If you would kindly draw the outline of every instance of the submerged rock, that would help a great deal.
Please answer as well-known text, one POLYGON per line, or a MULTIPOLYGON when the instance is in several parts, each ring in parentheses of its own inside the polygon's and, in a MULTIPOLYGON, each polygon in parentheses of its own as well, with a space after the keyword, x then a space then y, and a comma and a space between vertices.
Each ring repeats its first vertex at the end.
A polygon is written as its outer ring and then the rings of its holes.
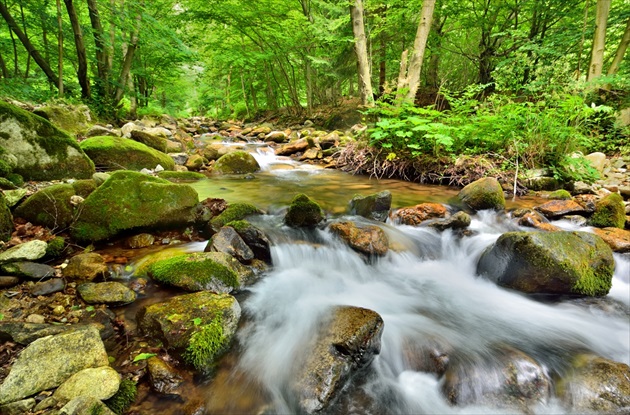
POLYGON ((175 164, 172 158, 164 153, 139 142, 126 138, 106 136, 88 138, 81 142, 81 147, 85 152, 94 162, 98 166, 114 170, 134 170, 139 171, 144 168, 149 169, 154 169, 157 165, 161 165, 165 170, 174 170, 175 164))
POLYGON ((183 391, 179 389, 184 380, 181 374, 174 368, 166 362, 158 357, 154 356, 147 360, 147 365, 149 377, 149 381, 152 389, 158 393, 166 395, 181 395, 183 391))
POLYGON ((299 366, 292 387, 296 393, 301 410, 309 414, 319 412, 329 406, 346 383, 358 370, 367 366, 380 351, 383 322, 382 318, 374 311, 362 308, 349 306, 341 306, 334 309, 330 318, 322 327, 314 342, 312 350, 308 355, 305 362, 299 366))
POLYGON ((260 166, 254 157, 249 153, 245 151, 236 151, 229 153, 222 156, 217 160, 214 166, 214 171, 223 174, 244 174, 256 172, 260 170, 260 166))
POLYGON ((505 208, 505 199, 502 188, 497 179, 490 177, 486 178, 480 179, 466 186, 459 192, 458 197, 466 206, 475 211, 489 209, 500 210, 505 208))
POLYGON ((547 233, 539 232, 509 232, 504 234, 482 254, 477 266, 477 273, 504 287, 528 293, 551 294, 566 294, 596 296, 606 295, 610 291, 614 266, 614 261, 610 247, 598 236, 590 233, 560 231, 547 233))
POLYGON ((383 191, 381 192, 365 196, 358 195, 353 197, 349 204, 349 210, 351 215, 357 215, 381 222, 386 222, 391 207, 392 197, 391 192, 387 191, 383 191))
POLYGON ((341 238, 345 242, 353 249, 361 253, 380 256, 385 255, 388 251, 389 241, 387 235, 379 226, 369 225, 358 226, 352 222, 337 222, 330 225, 330 231, 341 238))
POLYGON ((304 194, 298 194, 292 200, 284 219, 284 221, 288 226, 297 228, 302 227, 310 228, 315 227, 324 220, 324 213, 319 205, 304 194))
POLYGON ((449 217, 442 219, 435 220, 428 224, 428 226, 438 230, 443 231, 447 229, 463 229, 468 227, 471 223, 471 219, 470 215, 462 211, 460 211, 449 217))

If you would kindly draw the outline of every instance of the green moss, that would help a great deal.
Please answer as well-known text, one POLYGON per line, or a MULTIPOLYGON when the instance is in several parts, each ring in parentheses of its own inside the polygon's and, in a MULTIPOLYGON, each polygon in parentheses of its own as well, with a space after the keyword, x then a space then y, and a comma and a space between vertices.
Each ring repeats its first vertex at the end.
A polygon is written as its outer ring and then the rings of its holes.
POLYGON ((625 211, 623 199, 618 193, 611 193, 599 201, 596 205, 595 211, 589 222, 591 226, 603 228, 608 227, 615 227, 623 229, 625 225, 625 211))
POLYGON ((180 171, 165 171, 157 172, 158 177, 169 180, 176 181, 194 181, 208 178, 206 176, 200 173, 188 171, 178 172, 180 171))
POLYGON ((84 198, 88 197, 94 190, 96 190, 97 186, 95 181, 91 179, 84 180, 77 180, 71 184, 75 192, 75 194, 84 198))
POLYGON ((8 241, 10 238, 14 228, 13 216, 7 204, 4 194, 0 191, 0 240, 4 241, 8 241))
POLYGON ((142 170, 143 168, 154 169, 159 163, 165 170, 173 170, 175 166, 173 159, 169 156, 163 153, 134 140, 119 137, 105 136, 98 136, 87 139, 81 142, 81 147, 96 165, 116 169, 142 170))
POLYGON ((92 415, 100 415, 103 413, 104 409, 101 403, 95 403, 90 407, 89 412, 89 414, 92 415))
POLYGON ((56 237, 49 241, 46 248, 46 258, 58 258, 62 255, 65 248, 65 238, 61 237, 56 237))
POLYGON ((0 159, 0 176, 5 177, 12 172, 12 167, 5 161, 0 159))
POLYGON ((480 179, 464 187, 460 192, 458 196, 470 209, 475 210, 494 209, 496 210, 505 208, 505 198, 500 183, 494 178, 488 177, 486 178, 480 179))
POLYGON ((322 221, 324 217, 323 211, 319 205, 304 194, 298 194, 292 201, 287 212, 284 220, 287 225, 294 227, 314 227, 322 221))
POLYGON ((74 208, 70 203, 70 199, 75 193, 73 186, 65 183, 51 186, 41 190, 34 194, 21 204, 15 211, 15 215, 24 219, 36 225, 44 226, 52 230, 65 229, 69 227, 74 220, 74 208))
POLYGON ((254 157, 250 153, 243 151, 236 151, 229 153, 222 156, 217 160, 214 166, 214 171, 224 174, 240 174, 253 173, 260 170, 260 166, 254 157))
POLYGON ((23 176, 17 173, 9 173, 6 177, 11 183, 17 187, 20 187, 24 185, 24 181, 23 176))
POLYGON ((571 194, 566 190, 564 189, 559 189, 549 194, 549 199, 554 200, 571 200, 572 198, 571 194))
POLYGON ((123 379, 120 383, 118 391, 110 398, 104 402, 114 413, 121 415, 127 411, 135 401, 137 396, 137 387, 136 383, 128 379, 123 379))
POLYGON ((208 366, 212 364, 220 353, 225 350, 227 344, 227 340, 223 332, 223 324, 221 316, 217 314, 209 323, 204 325, 196 332, 191 337, 188 346, 183 356, 186 361, 198 370, 206 370, 208 366))
POLYGON ((245 203, 234 203, 229 205, 227 209, 222 212, 222 213, 211 220, 211 224, 214 229, 219 229, 225 225, 230 222, 241 220, 250 215, 263 213, 253 205, 245 203))
POLYGON ((251 225, 248 221, 244 220, 238 220, 234 221, 231 221, 224 226, 228 226, 234 228, 237 232, 242 231, 250 227, 251 225))
POLYGON ((13 190, 17 189, 18 186, 17 186, 12 182, 8 179, 3 177, 0 177, 0 189, 5 190, 13 190))
POLYGON ((149 275, 155 280, 161 283, 181 287, 185 287, 191 290, 203 290, 215 280, 219 280, 224 284, 230 287, 239 287, 238 275, 234 271, 210 258, 206 253, 194 253, 177 256, 154 263, 149 270, 149 275))

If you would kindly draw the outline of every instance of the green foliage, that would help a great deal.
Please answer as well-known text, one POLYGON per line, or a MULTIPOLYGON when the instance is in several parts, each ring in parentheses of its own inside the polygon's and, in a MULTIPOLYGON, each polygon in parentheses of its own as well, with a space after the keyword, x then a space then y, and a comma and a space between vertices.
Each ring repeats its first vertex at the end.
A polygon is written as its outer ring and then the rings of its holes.
POLYGON ((135 363, 141 361, 146 360, 152 357, 156 356, 156 354, 154 353, 141 353, 137 355, 136 355, 133 360, 132 362, 135 363))
POLYGON ((137 395, 137 384, 131 380, 127 379, 123 379, 120 383, 118 391, 109 399, 103 402, 117 415, 121 415, 129 409, 136 399, 137 395))
POLYGON ((183 356, 186 361, 198 370, 204 370, 213 363, 216 358, 225 348, 227 340, 224 335, 222 317, 217 314, 209 323, 204 325, 191 336, 188 346, 183 356))

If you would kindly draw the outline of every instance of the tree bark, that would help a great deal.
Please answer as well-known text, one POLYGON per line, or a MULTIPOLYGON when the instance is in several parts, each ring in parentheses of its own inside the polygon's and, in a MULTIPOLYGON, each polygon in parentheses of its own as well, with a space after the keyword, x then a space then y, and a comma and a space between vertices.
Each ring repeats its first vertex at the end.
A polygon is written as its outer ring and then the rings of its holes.
POLYGON ((629 18, 622 38, 616 51, 615 56, 608 71, 608 75, 612 75, 616 74, 619 69, 621 63, 629 45, 630 45, 630 18, 629 18))
MULTIPOLYGON (((131 34, 130 41, 125 54, 119 78, 118 87, 115 94, 113 103, 116 107, 120 102, 124 95, 126 85, 128 84, 128 80, 137 46, 139 41, 139 32, 142 15, 140 11, 136 16, 136 25, 131 34)), ((140 7, 144 7, 144 3, 141 3, 140 7)))
POLYGON ((591 58, 587 80, 592 80, 602 75, 605 46, 605 40, 607 21, 610 9, 611 0, 597 0, 596 6, 595 29, 595 34, 594 34, 591 58))
POLYGON ((59 85, 59 80, 50 67, 47 61, 43 58, 39 52, 32 44, 28 38, 22 32, 17 24, 8 11, 4 4, 0 2, 0 13, 8 24, 11 30, 15 33, 30 55, 42 70, 50 81, 56 85, 59 85))
POLYGON ((400 63, 399 73, 397 83, 397 91, 396 100, 397 104, 402 104, 403 94, 403 89, 407 87, 407 70, 409 61, 408 56, 409 52, 406 48, 401 54, 400 63))
POLYGON ((59 80, 57 85, 59 92, 59 97, 63 98, 64 94, 63 75, 63 30, 61 9, 61 5, 60 0, 56 0, 57 13, 58 33, 58 78, 59 80))
POLYGON ((370 64, 368 56, 367 43, 367 38, 365 32, 363 13, 363 4, 362 0, 355 0, 354 5, 350 7, 353 29, 355 44, 355 50, 358 62, 358 71, 361 95, 361 101, 363 105, 374 106, 374 100, 373 91, 371 83, 371 73, 370 64))
POLYGON ((110 72, 109 61, 109 50, 105 40, 105 36, 98 9, 98 5, 96 0, 87 0, 89 14, 94 38, 95 44, 95 52, 97 63, 97 68, 99 92, 104 97, 109 95, 109 76, 110 72))
POLYGON ((88 75, 88 64, 86 50, 81 27, 77 13, 72 0, 64 0, 74 35, 74 39, 78 62, 77 75, 81 90, 81 94, 82 98, 87 99, 91 98, 90 85, 88 75))
POLYGON ((0 55, 0 67, 3 79, 4 78, 9 78, 9 73, 5 62, 1 54, 0 55))
POLYGON ((435 5, 435 0, 423 0, 422 10, 415 40, 413 54, 410 61, 407 74, 407 83, 409 89, 406 96, 406 102, 413 103, 420 84, 420 76, 427 42, 432 22, 435 5))
MULTIPOLYGON (((24 11, 22 4, 20 2, 20 12, 22 24, 23 29, 25 37, 28 38, 28 34, 27 29, 25 18, 24 11)), ((26 67, 24 75, 24 79, 27 79, 29 75, 30 69, 31 57, 32 56, 28 55, 27 60, 26 67)))

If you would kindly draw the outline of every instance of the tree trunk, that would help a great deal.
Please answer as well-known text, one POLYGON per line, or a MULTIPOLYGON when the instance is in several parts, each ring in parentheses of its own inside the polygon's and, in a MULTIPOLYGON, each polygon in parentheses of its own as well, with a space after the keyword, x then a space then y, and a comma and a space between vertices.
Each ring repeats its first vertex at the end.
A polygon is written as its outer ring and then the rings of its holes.
POLYGON ((611 0, 597 0, 596 6, 595 29, 591 57, 587 79, 589 81, 601 76, 603 69, 603 65, 605 46, 605 40, 607 21, 610 9, 611 0))
POLYGON ((355 44, 355 50, 358 62, 358 71, 361 95, 361 101, 363 105, 374 106, 374 100, 371 82, 371 73, 367 45, 367 38, 365 32, 363 16, 363 4, 362 0, 354 0, 354 6, 350 7, 353 29, 355 44))
MULTIPOLYGON (((16 77, 19 75, 18 57, 17 44, 11 25, 7 22, 8 29, 12 44, 13 52, 13 61, 14 65, 13 76, 16 77)), ((7 6, 7 0, 4 0, 4 5, 6 9, 7 6)))
MULTIPOLYGON (((139 40, 139 32, 142 15, 140 11, 136 16, 136 23, 130 38, 130 41, 125 54, 118 84, 114 98, 113 105, 116 106, 120 103, 124 95, 126 85, 127 85, 135 53, 139 40)), ((141 7, 145 6, 144 5, 143 1, 140 6, 141 7)))
POLYGON ((244 102, 246 107, 247 116, 249 119, 250 115, 250 110, 248 100, 245 83, 244 76, 242 68, 241 68, 240 72, 241 84, 242 93, 244 102))
POLYGON ((91 95, 90 90, 90 85, 88 77, 88 67, 87 56, 82 31, 77 13, 72 0, 64 0, 73 31, 76 51, 77 53, 78 62, 77 75, 79 83, 81 87, 81 96, 85 99, 89 99, 91 95))
POLYGON ((413 54, 410 61, 407 73, 407 83, 409 89, 406 96, 406 102, 413 103, 419 87, 421 71, 428 38, 432 22, 433 14, 435 6, 435 0, 423 0, 422 10, 414 45, 413 54))
MULTIPOLYGON (((22 4, 20 2, 20 10, 22 25, 25 37, 28 38, 27 26, 26 25, 24 11, 22 4)), ((29 75, 30 70, 31 56, 29 55, 28 54, 27 59, 26 67, 24 75, 24 79, 27 79, 29 75)))
POLYGON ((63 75, 63 29, 62 20, 61 7, 60 0, 56 0, 57 12, 58 34, 58 78, 59 80, 57 85, 59 92, 59 97, 63 98, 64 94, 63 75))
POLYGON ((402 101, 404 96, 403 91, 407 86, 407 70, 409 61, 408 56, 409 52, 406 48, 401 54, 400 63, 399 73, 397 82, 396 105, 402 105, 402 101))
POLYGON ((615 56, 608 71, 608 75, 612 75, 616 74, 619 69, 621 63, 628 47, 630 43, 630 18, 629 18, 622 38, 617 49, 615 56))
POLYGON ((95 44, 95 52, 97 63, 97 67, 99 94, 104 97, 109 96, 109 77, 110 69, 109 65, 108 48, 105 40, 105 36, 98 9, 98 5, 96 0, 87 0, 89 13, 95 44))
POLYGON ((15 21, 12 17, 3 3, 0 3, 0 13, 3 17, 11 29, 20 40, 28 52, 46 75, 49 80, 57 86, 59 83, 59 79, 51 69, 47 61, 43 58, 39 52, 31 43, 28 38, 24 35, 15 21))
POLYGON ((4 60, 1 54, 0 55, 0 68, 2 75, 3 78, 9 78, 9 73, 4 60))

